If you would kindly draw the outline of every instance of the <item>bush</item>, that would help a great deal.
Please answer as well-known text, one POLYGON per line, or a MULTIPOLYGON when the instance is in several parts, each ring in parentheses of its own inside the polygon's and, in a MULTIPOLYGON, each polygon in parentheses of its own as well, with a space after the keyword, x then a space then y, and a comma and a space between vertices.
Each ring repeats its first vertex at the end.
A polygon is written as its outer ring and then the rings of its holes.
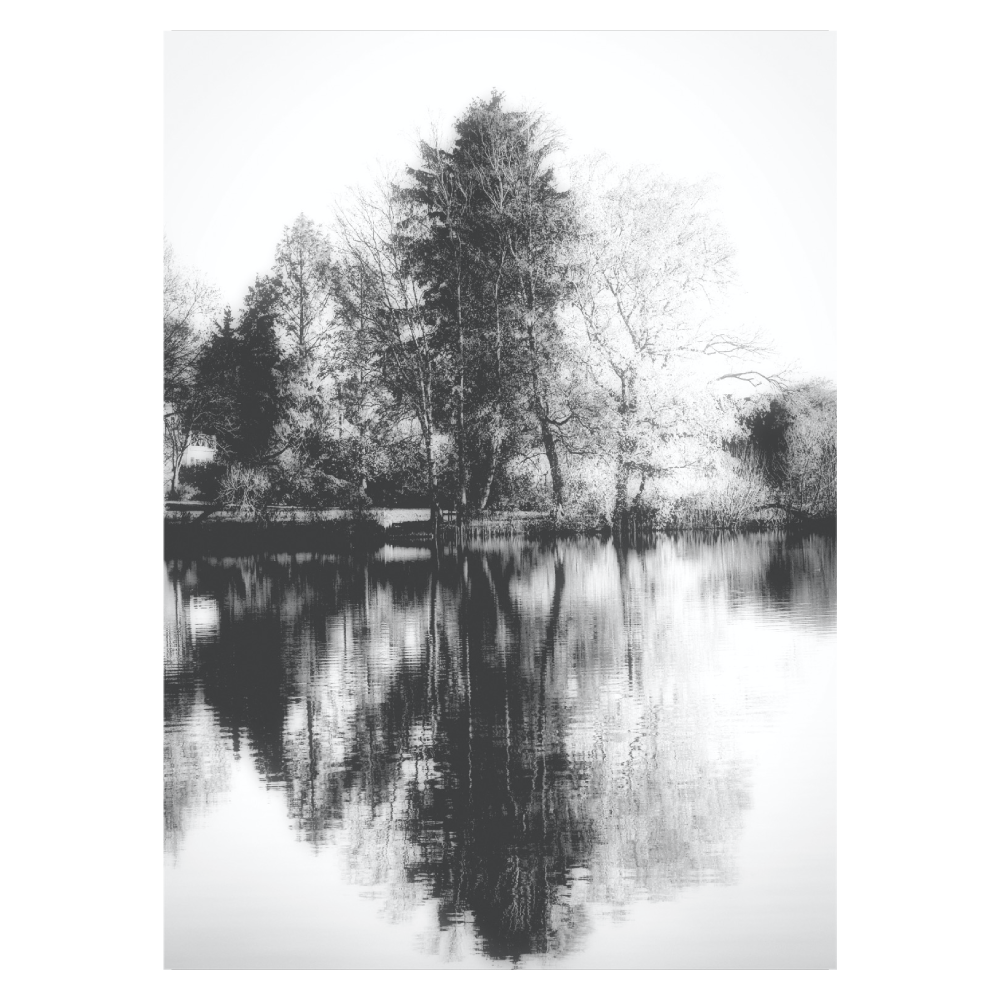
POLYGON ((273 473, 273 482, 275 501, 297 507, 318 509, 331 508, 350 508, 370 505, 368 498, 354 485, 328 472, 320 464, 299 464, 288 467, 281 466, 273 473))
POLYGON ((222 462, 213 461, 211 462, 194 464, 181 467, 179 477, 179 493, 184 494, 179 498, 212 501, 217 499, 222 482, 229 468, 222 462))
POLYGON ((368 493, 373 503, 379 506, 428 506, 427 481, 422 443, 419 439, 399 434, 393 434, 378 448, 373 450, 369 472, 368 493))
POLYGON ((169 490, 169 483, 167 497, 171 500, 189 501, 201 499, 198 491, 193 485, 189 484, 180 483, 175 490, 169 490))
POLYGON ((590 529, 604 529, 610 527, 614 501, 613 485, 610 481, 581 475, 567 477, 565 488, 566 501, 564 507, 564 515, 567 521, 576 523, 590 529))
POLYGON ((546 480, 530 473, 515 473, 506 468, 498 469, 491 491, 489 509, 497 511, 547 511, 552 505, 551 488, 546 480))
POLYGON ((785 504, 807 515, 828 516, 837 512, 837 447, 836 432, 837 410, 836 390, 828 383, 818 380, 791 387, 780 396, 753 400, 742 417, 743 436, 726 441, 726 449, 738 459, 744 479, 758 482, 764 489, 766 497, 760 503, 773 502, 785 504))
POLYGON ((249 468, 234 464, 227 471, 221 482, 218 497, 219 501, 229 507, 235 507, 239 516, 256 521, 266 521, 268 517, 268 507, 273 501, 273 492, 271 482, 266 470, 249 468))

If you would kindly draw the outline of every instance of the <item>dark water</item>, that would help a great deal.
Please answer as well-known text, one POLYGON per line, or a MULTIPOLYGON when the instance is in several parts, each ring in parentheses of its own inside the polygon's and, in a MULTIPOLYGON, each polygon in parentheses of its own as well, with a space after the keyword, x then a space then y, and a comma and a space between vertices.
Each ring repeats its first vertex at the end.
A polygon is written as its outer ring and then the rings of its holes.
POLYGON ((165 702, 166 966, 174 968, 330 968, 510 966, 693 968, 829 968, 835 966, 834 675, 836 584, 834 539, 773 534, 661 537, 645 548, 622 549, 598 540, 484 543, 444 551, 435 563, 428 549, 388 547, 370 555, 338 556, 299 553, 168 561, 165 568, 165 702))

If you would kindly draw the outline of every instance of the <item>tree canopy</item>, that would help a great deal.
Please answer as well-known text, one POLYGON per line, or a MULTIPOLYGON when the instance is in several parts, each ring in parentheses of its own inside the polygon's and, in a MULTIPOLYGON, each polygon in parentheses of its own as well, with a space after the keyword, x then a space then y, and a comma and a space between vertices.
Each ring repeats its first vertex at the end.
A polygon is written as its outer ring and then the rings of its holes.
MULTIPOLYGON (((835 409, 795 387, 775 365, 760 334, 721 326, 717 310, 734 278, 734 252, 705 185, 680 181, 643 169, 619 169, 605 157, 566 169, 559 133, 543 113, 510 107, 497 92, 466 107, 449 135, 418 143, 414 164, 340 200, 329 230, 301 214, 281 235, 270 274, 256 279, 236 320, 228 309, 207 335, 191 319, 208 301, 204 289, 181 279, 167 251, 164 291, 165 402, 175 491, 181 456, 192 432, 214 434, 220 461, 252 469, 278 493, 305 498, 316 483, 340 483, 381 502, 421 501, 432 509, 454 508, 460 523, 471 513, 508 505, 582 515, 620 527, 653 507, 666 512, 684 490, 704 496, 721 477, 746 474, 748 454, 757 455, 754 475, 771 491, 788 489, 789 455, 835 468, 835 409), (753 387, 749 403, 725 391, 736 382, 753 387)), ((824 471, 815 495, 828 494, 831 475, 824 471)), ((325 487, 315 502, 331 500, 325 487)))

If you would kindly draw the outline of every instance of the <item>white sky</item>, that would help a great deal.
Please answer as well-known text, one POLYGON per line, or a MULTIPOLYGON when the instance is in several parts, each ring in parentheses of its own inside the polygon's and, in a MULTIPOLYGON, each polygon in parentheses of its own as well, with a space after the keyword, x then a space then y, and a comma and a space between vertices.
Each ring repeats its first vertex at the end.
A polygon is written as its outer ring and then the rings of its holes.
POLYGON ((570 157, 603 149, 621 164, 647 163, 678 179, 714 179, 717 206, 736 246, 740 288, 731 298, 727 321, 764 330, 803 373, 835 377, 835 171, 835 34, 823 32, 392 32, 170 32, 165 41, 165 231, 181 262, 201 271, 236 309, 255 274, 269 270, 281 232, 301 212, 323 224, 331 222, 333 205, 349 186, 365 182, 375 166, 413 163, 416 138, 436 124, 446 128, 475 97, 500 89, 511 102, 541 109, 561 128, 570 157))

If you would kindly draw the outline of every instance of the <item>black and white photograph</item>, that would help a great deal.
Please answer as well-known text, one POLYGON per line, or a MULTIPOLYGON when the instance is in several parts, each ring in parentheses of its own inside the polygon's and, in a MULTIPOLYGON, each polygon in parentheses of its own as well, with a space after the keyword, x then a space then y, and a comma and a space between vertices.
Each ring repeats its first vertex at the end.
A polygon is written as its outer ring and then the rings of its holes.
POLYGON ((833 31, 174 31, 163 34, 163 963, 166 970, 599 969, 626 970, 828 970, 837 969, 837 33, 833 31))

